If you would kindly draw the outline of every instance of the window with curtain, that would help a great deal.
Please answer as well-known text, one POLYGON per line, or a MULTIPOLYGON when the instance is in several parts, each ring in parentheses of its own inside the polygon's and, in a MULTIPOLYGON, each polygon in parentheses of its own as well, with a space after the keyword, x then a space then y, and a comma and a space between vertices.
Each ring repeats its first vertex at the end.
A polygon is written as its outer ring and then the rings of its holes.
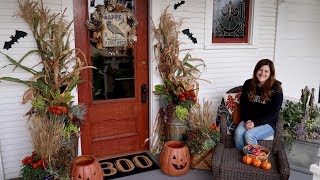
POLYGON ((250 20, 250 0, 213 0, 213 16, 212 39, 212 43, 248 43, 248 39, 250 20))

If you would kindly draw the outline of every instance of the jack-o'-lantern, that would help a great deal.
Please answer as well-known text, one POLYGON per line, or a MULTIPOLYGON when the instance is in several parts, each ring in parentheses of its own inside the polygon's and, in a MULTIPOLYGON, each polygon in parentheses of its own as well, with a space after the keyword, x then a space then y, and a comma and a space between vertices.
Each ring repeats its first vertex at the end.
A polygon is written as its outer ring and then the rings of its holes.
POLYGON ((164 145, 163 149, 160 155, 160 168, 163 173, 172 176, 179 176, 184 174, 188 172, 190 168, 190 154, 189 149, 185 143, 181 141, 167 141, 164 145))
POLYGON ((86 179, 95 180, 99 180, 103 179, 103 171, 99 163, 95 157, 90 155, 83 155, 81 156, 75 157, 72 163, 72 167, 71 172, 72 179, 79 179, 88 180, 86 179))

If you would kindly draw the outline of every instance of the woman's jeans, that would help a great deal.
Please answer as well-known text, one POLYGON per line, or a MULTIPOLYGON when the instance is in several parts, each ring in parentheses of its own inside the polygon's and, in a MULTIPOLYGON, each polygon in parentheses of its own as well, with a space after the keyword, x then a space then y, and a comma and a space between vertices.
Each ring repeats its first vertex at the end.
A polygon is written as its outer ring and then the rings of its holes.
POLYGON ((235 131, 234 137, 235 145, 237 149, 242 150, 245 145, 252 144, 257 144, 258 139, 259 140, 262 140, 273 135, 274 133, 274 129, 268 124, 263 125, 255 127, 251 129, 247 130, 245 127, 245 122, 243 121, 241 121, 237 127, 235 131))

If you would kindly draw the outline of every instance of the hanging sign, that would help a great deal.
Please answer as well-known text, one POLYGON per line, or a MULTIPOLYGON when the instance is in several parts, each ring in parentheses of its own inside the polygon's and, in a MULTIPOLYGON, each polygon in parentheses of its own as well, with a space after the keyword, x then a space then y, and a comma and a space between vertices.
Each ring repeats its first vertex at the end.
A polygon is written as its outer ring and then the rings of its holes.
POLYGON ((113 4, 97 5, 93 13, 91 13, 90 18, 86 23, 86 25, 90 32, 90 41, 92 45, 99 49, 106 49, 110 55, 117 55, 125 53, 128 46, 132 46, 137 39, 136 32, 137 21, 132 11, 123 4, 115 2, 111 3, 113 4))

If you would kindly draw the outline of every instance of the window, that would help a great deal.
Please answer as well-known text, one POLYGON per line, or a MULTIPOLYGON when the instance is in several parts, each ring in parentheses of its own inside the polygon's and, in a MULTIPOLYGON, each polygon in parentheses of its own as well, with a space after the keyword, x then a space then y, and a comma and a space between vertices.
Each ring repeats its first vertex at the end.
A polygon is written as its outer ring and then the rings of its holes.
POLYGON ((212 43, 248 43, 248 34, 250 22, 249 14, 250 10, 250 0, 213 0, 213 14, 212 37, 212 43))

